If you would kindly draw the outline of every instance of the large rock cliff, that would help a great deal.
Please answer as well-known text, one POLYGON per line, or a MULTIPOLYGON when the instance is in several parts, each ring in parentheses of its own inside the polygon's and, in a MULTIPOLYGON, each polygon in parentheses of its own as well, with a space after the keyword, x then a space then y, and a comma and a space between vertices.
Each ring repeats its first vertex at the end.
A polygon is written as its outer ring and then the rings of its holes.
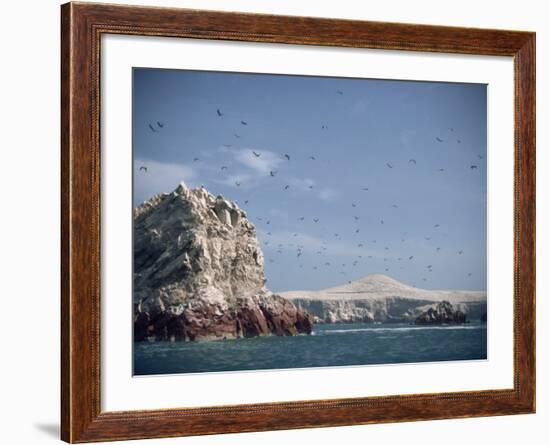
POLYGON ((221 196, 216 197, 203 188, 190 189, 182 183, 174 192, 157 195, 134 210, 134 340, 192 340, 234 338, 273 334, 280 335, 294 335, 298 333, 311 333, 312 322, 308 314, 288 300, 270 292, 265 286, 264 259, 256 237, 255 228, 248 220, 245 213, 234 203, 226 200, 221 196))

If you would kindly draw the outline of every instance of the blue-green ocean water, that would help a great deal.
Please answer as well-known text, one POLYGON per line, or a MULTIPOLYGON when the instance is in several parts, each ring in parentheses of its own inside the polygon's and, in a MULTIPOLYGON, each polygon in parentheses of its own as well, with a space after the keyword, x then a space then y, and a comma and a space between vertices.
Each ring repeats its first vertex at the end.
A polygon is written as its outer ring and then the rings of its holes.
POLYGON ((407 363, 438 361, 487 359, 487 330, 485 324, 472 323, 460 326, 417 326, 405 324, 338 324, 316 325, 313 334, 290 337, 278 337, 274 336, 206 342, 141 342, 134 345, 134 375, 141 375, 272 369, 299 368, 377 364, 407 363))

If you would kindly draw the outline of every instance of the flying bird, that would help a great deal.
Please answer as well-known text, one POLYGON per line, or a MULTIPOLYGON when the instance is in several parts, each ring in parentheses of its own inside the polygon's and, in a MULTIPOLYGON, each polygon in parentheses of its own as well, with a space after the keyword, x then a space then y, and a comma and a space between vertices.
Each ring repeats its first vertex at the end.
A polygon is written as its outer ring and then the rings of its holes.
POLYGON ((299 218, 300 221, 304 221, 305 217, 303 216, 299 218))
POLYGON ((476 165, 471 165, 470 168, 471 170, 478 169, 478 166, 476 165))
POLYGON ((407 259, 411 260, 415 257, 413 256, 409 256, 409 258, 407 259))
POLYGON ((437 246, 436 251, 440 251, 441 249, 442 248, 438 247, 437 246))
POLYGON ((388 162, 387 164, 386 162, 387 167, 391 169, 392 168, 394 167, 390 164, 388 162))
POLYGON ((458 253, 460 255, 462 255, 463 251, 464 250, 459 250, 458 253))
POLYGON ((200 160, 199 158, 195 157, 194 159, 193 157, 193 162, 196 162, 200 160))
POLYGON ((370 189, 368 188, 362 188, 363 191, 367 191, 370 189))
POLYGON ((285 185, 287 186, 284 186, 284 190, 288 190, 290 186, 289 185, 285 185))
POLYGON ((457 139, 457 143, 460 144, 461 144, 462 141, 459 139, 457 139))
POLYGON ((309 159, 314 160, 316 160, 315 156, 310 156, 309 159))
POLYGON ((138 169, 141 171, 147 172, 147 167, 143 166, 142 166, 138 169))
POLYGON ((277 172, 272 170, 271 172, 270 170, 270 176, 274 177, 275 176, 277 172))
POLYGON ((246 126, 247 124, 247 122, 246 121, 242 121, 241 119, 241 124, 246 126))
POLYGON ((357 206, 355 205, 357 204, 353 203, 350 205, 354 208, 357 206))
POLYGON ((158 131, 150 124, 149 123, 149 128, 150 128, 152 132, 156 133, 158 131))
POLYGON ((418 162, 414 159, 410 159, 409 162, 410 163, 412 163, 416 165, 417 163, 418 162))
POLYGON ((439 224, 435 224, 434 227, 434 228, 438 228, 441 226, 439 224))
POLYGON ((159 122, 158 120, 157 123, 157 124, 159 128, 163 128, 164 127, 164 123, 159 122))
POLYGON ((235 138, 240 138, 240 135, 239 135, 235 133, 234 134, 235 138))
POLYGON ((398 208, 398 205, 394 204, 391 206, 394 208, 398 208))
POLYGON ((444 141, 440 138, 438 137, 434 138, 440 143, 444 141))
POLYGON ((478 155, 478 157, 480 160, 484 158, 482 155, 478 155))
POLYGON ((254 151, 252 151, 252 152, 255 157, 260 157, 261 155, 261 153, 258 153, 254 151))
POLYGON ((319 219, 317 218, 313 218, 313 221, 316 223, 320 222, 319 221, 319 219))
POLYGON ((223 146, 227 148, 231 148, 233 146, 230 144, 224 144, 223 146))
POLYGON ((241 184, 241 183, 237 181, 235 181, 235 184, 238 188, 241 184))
POLYGON ((446 170, 444 168, 440 168, 438 171, 442 172, 446 170))
POLYGON ((218 116, 221 117, 225 114, 221 112, 220 109, 217 109, 216 111, 218 116))
POLYGON ((343 91, 339 90, 337 90, 336 93, 340 95, 343 95, 343 91))
POLYGON ((284 157, 288 160, 290 160, 290 156, 287 154, 285 154, 284 157))
POLYGON ((380 221, 381 224, 384 224, 384 220, 382 218, 380 221))
POLYGON ((321 129, 328 129, 328 126, 323 124, 321 127, 321 129))
POLYGON ((221 166, 221 170, 226 170, 229 168, 226 166, 221 166))

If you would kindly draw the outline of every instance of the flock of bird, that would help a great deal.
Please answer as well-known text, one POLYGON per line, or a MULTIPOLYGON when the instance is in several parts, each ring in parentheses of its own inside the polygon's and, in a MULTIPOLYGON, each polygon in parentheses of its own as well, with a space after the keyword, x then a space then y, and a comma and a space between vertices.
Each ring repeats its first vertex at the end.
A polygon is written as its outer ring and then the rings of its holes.
MULTIPOLYGON (((310 267, 315 271, 330 267, 342 267, 338 272, 342 275, 348 275, 347 267, 356 267, 360 262, 373 258, 369 246, 377 243, 377 238, 366 241, 356 242, 355 246, 360 251, 364 249, 364 253, 358 253, 351 262, 337 263, 329 260, 331 248, 344 238, 338 231, 334 233, 331 241, 321 241, 320 245, 313 249, 303 243, 295 242, 290 238, 287 242, 271 243, 272 231, 261 231, 265 238, 262 243, 267 248, 272 248, 276 254, 291 253, 298 261, 297 268, 303 268, 305 263, 300 260, 307 254, 314 255, 319 258, 310 267)), ((386 244, 383 251, 388 254, 382 257, 382 261, 386 264, 383 270, 388 273, 392 271, 391 260, 396 260, 395 265, 399 269, 403 269, 406 262, 411 263, 415 261, 415 255, 411 255, 395 257, 390 255, 392 248, 386 244)), ((439 144, 450 142, 462 145, 462 140, 454 136, 455 128, 448 128, 449 137, 444 139, 437 135, 434 140, 439 144)), ((322 224, 321 218, 302 215, 295 220, 299 223, 303 223, 309 220, 314 224, 322 224)), ((158 121, 147 125, 152 133, 158 133, 165 127, 164 123, 158 121)), ((434 268, 433 264, 426 264, 423 268, 425 275, 421 278, 424 283, 429 281, 428 275, 433 272, 434 268)), ((434 223, 428 236, 424 236, 424 240, 429 243, 432 239, 432 234, 442 226, 438 223, 434 223)), ((294 156, 289 153, 283 153, 281 159, 287 163, 292 162, 294 156)), ((250 150, 251 159, 257 159, 262 157, 262 151, 250 150)), ((255 218, 267 227, 271 225, 271 220, 264 217, 255 218)), ((277 178, 279 170, 271 169, 267 175, 271 178, 277 178)), ((218 107, 215 115, 222 120, 226 114, 218 107)), ((311 162, 316 162, 318 154, 310 154, 306 159, 311 162)), ((220 172, 228 172, 231 167, 227 165, 219 165, 220 172)), ((283 193, 291 189, 291 184, 281 183, 283 193)), ((350 234, 356 238, 362 232, 359 226, 350 234)), ((410 158, 407 163, 413 167, 418 164, 417 159, 410 158)), ((407 233, 403 233, 399 238, 401 243, 407 243, 407 233)), ((326 123, 320 123, 320 131, 328 131, 329 127, 326 123)), ((148 167, 144 165, 139 167, 139 171, 144 174, 148 173, 148 167)), ((478 170, 478 163, 470 163, 469 170, 478 170)), ((386 161, 385 166, 389 169, 394 169, 396 165, 386 161)), ((360 217, 355 212, 351 215, 355 222, 359 221, 360 217)), ((291 237, 299 240, 300 232, 294 232, 291 237)), ((359 190, 363 192, 369 192, 370 187, 360 187, 359 190)), ((239 188, 243 183, 237 179, 233 184, 239 188)), ((443 249, 439 246, 433 246, 433 250, 437 253, 443 249)), ((248 121, 240 120, 240 126, 248 126, 248 121)), ((243 200, 244 206, 248 205, 252 197, 243 200)), ((351 202, 351 208, 356 209, 359 205, 355 202, 351 202)), ((459 256, 464 253, 464 249, 460 249, 455 252, 459 256)), ((240 139, 241 135, 235 132, 233 134, 236 139, 240 139)), ((385 225, 384 218, 379 218, 379 224, 385 225)), ((344 95, 343 90, 337 90, 335 94, 344 95)), ((226 148, 231 148, 234 144, 222 144, 226 148)), ((201 162, 200 158, 194 157, 192 162, 201 162)), ((272 257, 267 260, 272 264, 276 260, 272 257)), ((391 207, 398 210, 398 205, 394 203, 391 207)), ((481 155, 477 155, 479 161, 485 158, 481 155)), ((439 168, 438 172, 444 172, 445 168, 439 168)), ((467 276, 472 277, 473 273, 468 271, 467 276)), ((313 189, 315 185, 309 184, 308 188, 313 189)))

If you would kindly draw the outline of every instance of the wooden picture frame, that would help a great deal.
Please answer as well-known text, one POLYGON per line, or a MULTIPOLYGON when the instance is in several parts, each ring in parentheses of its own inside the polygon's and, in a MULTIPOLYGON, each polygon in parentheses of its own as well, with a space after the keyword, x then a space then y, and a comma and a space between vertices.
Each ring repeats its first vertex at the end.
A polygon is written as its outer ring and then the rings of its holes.
POLYGON ((535 409, 535 33, 525 32, 281 16, 69 2, 61 7, 61 127, 62 169, 61 320, 61 437, 68 443, 304 428, 435 419, 534 413, 535 409), (100 198, 100 39, 103 34, 118 34, 259 42, 485 55, 513 56, 515 77, 514 316, 514 389, 323 400, 124 412, 102 412, 100 401, 100 198))

